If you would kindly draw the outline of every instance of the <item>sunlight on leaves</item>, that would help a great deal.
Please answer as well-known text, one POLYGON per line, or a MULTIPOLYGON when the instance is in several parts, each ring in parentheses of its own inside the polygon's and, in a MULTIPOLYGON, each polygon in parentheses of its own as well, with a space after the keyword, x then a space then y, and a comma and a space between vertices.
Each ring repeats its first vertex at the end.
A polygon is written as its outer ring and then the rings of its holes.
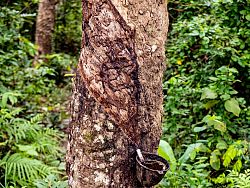
POLYGON ((225 109, 229 112, 232 112, 235 116, 239 116, 241 109, 240 109, 238 101, 234 98, 232 98, 226 101, 224 107, 225 105, 225 109))

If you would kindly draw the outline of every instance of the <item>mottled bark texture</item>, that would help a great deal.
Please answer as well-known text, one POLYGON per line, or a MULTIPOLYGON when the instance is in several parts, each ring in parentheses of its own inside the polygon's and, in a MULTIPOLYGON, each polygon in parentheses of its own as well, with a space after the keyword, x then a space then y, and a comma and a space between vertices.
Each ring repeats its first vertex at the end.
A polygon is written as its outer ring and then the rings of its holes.
POLYGON ((38 13, 37 18, 36 24, 35 43, 38 45, 39 49, 38 48, 39 55, 42 55, 51 53, 52 47, 52 36, 54 28, 55 20, 55 16, 56 6, 57 0, 40 0, 39 3, 38 13))
POLYGON ((161 136, 162 97, 162 77, 164 69, 165 50, 164 46, 167 34, 168 22, 167 8, 164 2, 156 0, 83 0, 83 33, 82 48, 75 80, 71 105, 72 121, 71 120, 67 157, 67 169, 70 187, 79 188, 117 187, 132 188, 141 187, 135 176, 135 144, 144 151, 155 153, 161 136))

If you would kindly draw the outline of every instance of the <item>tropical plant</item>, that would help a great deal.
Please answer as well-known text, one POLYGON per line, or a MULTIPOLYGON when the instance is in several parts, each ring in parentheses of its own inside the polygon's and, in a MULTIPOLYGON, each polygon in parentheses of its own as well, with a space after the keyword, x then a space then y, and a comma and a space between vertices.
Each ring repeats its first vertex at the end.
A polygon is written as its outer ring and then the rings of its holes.
MULTIPOLYGON (((163 139, 168 142, 171 147, 175 156, 180 161, 189 148, 198 144, 202 146, 202 151, 190 153, 188 160, 185 160, 185 166, 191 168, 181 168, 181 172, 176 175, 179 179, 169 186, 205 187, 209 185, 216 187, 218 183, 217 178, 231 170, 241 173, 250 167, 249 159, 250 121, 249 85, 250 77, 250 64, 249 31, 250 27, 249 23, 250 17, 249 1, 245 0, 221 0, 213 1, 205 0, 193 1, 182 0, 178 1, 169 1, 169 8, 171 24, 166 51, 168 67, 165 74, 164 88, 165 100, 164 99, 165 118, 163 122, 163 128, 164 132, 163 139), (196 174, 195 169, 199 163, 203 166, 196 174), (198 180, 193 184, 189 181, 198 180), (200 180, 200 175, 205 175, 200 180), (183 177, 184 181, 180 181, 183 177)), ((169 176, 166 176, 165 182, 168 182, 169 176)))
POLYGON ((37 187, 36 182, 44 180, 47 178, 55 177, 51 185, 65 185, 65 166, 64 161, 65 149, 62 148, 62 144, 65 140, 65 135, 59 128, 64 130, 63 120, 67 118, 66 109, 66 101, 70 91, 69 86, 70 78, 63 75, 71 72, 71 65, 75 62, 69 55, 63 54, 51 54, 46 57, 46 62, 40 61, 38 65, 33 66, 33 59, 37 52, 37 47, 22 34, 27 18, 19 11, 5 7, 1 7, 0 16, 0 44, 1 48, 0 53, 0 149, 0 185, 3 187, 37 187))

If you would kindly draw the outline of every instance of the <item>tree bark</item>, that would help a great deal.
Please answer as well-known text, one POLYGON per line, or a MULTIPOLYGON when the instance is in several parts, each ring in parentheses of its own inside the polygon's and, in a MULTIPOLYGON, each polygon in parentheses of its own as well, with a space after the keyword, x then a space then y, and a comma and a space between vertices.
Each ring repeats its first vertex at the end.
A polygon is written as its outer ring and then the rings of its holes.
POLYGON ((39 3, 38 13, 37 17, 36 28, 35 38, 35 42, 38 46, 38 49, 39 55, 43 55, 51 53, 52 47, 52 36, 54 28, 55 22, 55 16, 56 6, 57 0, 40 0, 39 3))
POLYGON ((138 146, 141 150, 155 153, 158 146, 161 133, 161 122, 163 97, 162 92, 162 77, 164 69, 165 51, 164 46, 167 34, 168 22, 167 8, 165 2, 154 0, 83 0, 83 24, 82 49, 74 84, 71 105, 71 122, 66 161, 70 187, 78 188, 119 187, 131 188, 142 187, 135 177, 135 150, 138 146))

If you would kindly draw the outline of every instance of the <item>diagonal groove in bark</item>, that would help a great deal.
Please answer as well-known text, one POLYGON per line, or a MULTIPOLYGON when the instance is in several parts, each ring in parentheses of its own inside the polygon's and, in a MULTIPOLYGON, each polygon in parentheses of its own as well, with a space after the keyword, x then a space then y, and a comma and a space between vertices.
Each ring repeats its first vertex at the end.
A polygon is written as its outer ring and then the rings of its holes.
POLYGON ((86 6, 91 14, 90 16, 87 10, 84 16, 84 35, 88 40, 83 39, 83 43, 79 66, 80 73, 87 89, 108 114, 115 124, 121 127, 125 134, 135 142, 138 137, 136 130, 137 124, 136 117, 138 109, 140 84, 138 78, 138 64, 136 59, 136 55, 134 47, 134 33, 131 28, 127 25, 125 21, 109 0, 100 0, 92 3, 87 3, 86 6))
POLYGON ((118 126, 119 126, 136 141, 143 151, 155 152, 158 144, 161 133, 162 98, 162 75, 164 68, 164 45, 166 37, 168 24, 167 19, 166 6, 158 0, 83 0, 83 37, 81 55, 75 80, 71 105, 72 117, 67 154, 67 169, 70 187, 82 188, 115 187, 134 188, 141 187, 135 177, 135 147, 118 126))

